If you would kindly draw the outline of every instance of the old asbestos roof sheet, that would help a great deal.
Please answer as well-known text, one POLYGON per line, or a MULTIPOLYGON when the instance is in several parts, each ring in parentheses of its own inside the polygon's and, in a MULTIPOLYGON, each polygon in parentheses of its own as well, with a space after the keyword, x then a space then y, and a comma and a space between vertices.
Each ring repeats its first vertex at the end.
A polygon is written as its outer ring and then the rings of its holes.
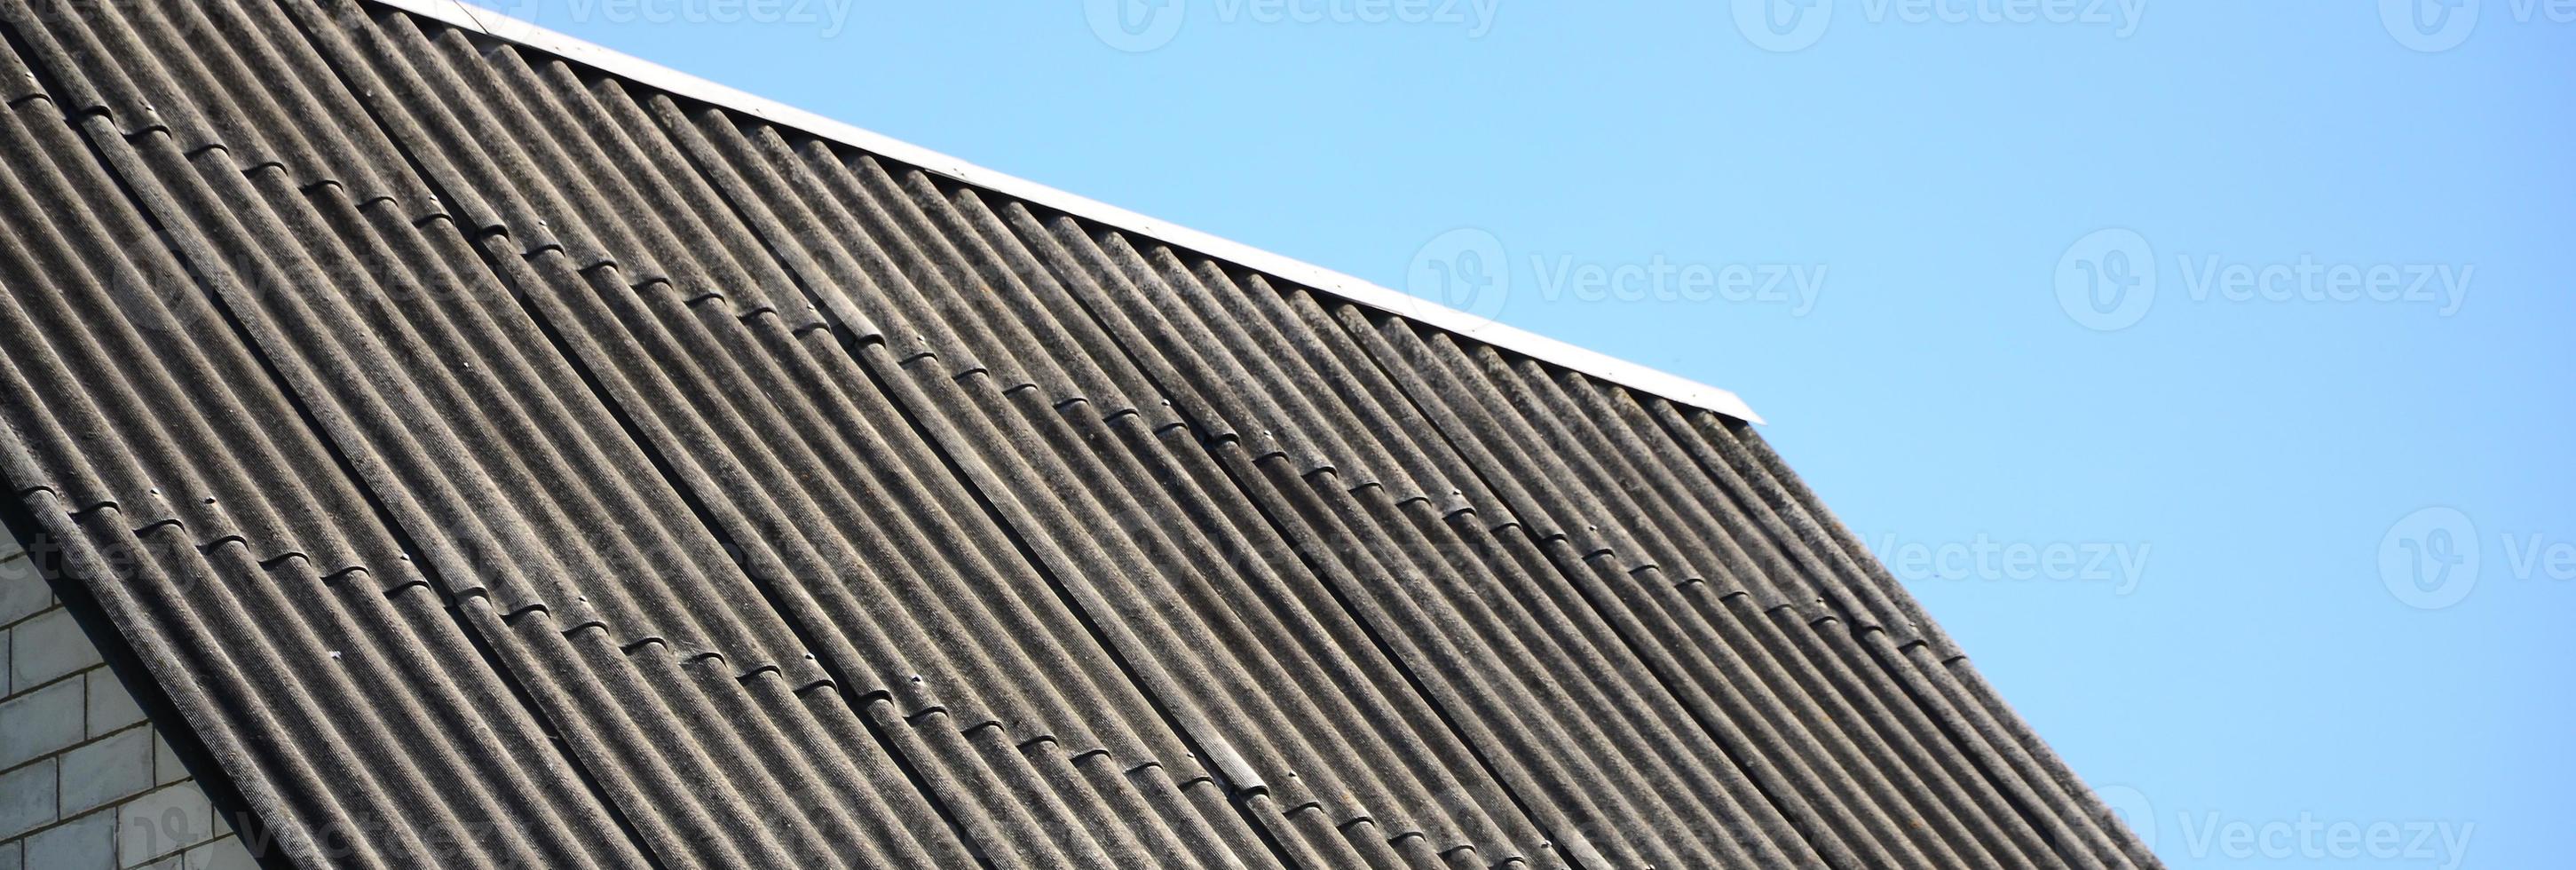
POLYGON ((276 861, 311 866, 1238 868, 2152 867, 2154 863, 1740 419, 1568 357, 1536 356, 1204 244, 1142 235, 1131 221, 942 170, 393 6, 338 0, 0 0, 0 478, 74 603, 97 615, 276 861))

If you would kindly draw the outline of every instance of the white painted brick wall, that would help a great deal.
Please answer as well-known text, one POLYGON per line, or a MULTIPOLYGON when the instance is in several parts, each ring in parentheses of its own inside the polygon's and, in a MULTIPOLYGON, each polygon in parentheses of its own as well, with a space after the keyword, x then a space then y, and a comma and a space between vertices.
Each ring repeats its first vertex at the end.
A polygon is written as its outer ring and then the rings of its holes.
POLYGON ((248 870, 257 864, 211 808, 209 801, 92 643, 9 536, 0 533, 0 870, 248 870))

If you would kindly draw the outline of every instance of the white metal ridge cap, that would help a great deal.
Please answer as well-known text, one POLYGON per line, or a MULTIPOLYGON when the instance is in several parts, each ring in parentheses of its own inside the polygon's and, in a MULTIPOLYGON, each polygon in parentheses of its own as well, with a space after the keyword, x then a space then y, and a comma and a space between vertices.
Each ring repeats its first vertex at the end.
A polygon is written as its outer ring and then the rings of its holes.
POLYGON ((1765 422, 1735 393, 1530 332, 1332 270, 1157 219, 983 167, 572 37, 490 8, 468 5, 462 0, 366 0, 552 54, 678 96, 720 106, 1023 201, 1124 230, 1468 338, 1680 403, 1758 424, 1765 422))

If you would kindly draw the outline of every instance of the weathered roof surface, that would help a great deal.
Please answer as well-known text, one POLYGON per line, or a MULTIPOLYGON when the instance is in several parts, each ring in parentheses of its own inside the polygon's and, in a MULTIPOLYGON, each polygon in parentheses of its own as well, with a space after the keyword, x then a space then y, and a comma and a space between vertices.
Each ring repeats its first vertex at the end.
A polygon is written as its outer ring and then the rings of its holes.
MULTIPOLYGON (((377 0, 384 4, 551 55, 678 97, 722 105, 735 114, 791 128, 1031 205, 1082 216, 1086 221, 1137 234, 1330 296, 1401 316, 1450 333, 1601 378, 1676 402, 1759 423, 1764 421, 1735 393, 1534 333, 1335 271, 1043 185, 610 50, 462 0, 377 0)), ((516 8, 538 9, 524 0, 516 8)))
POLYGON ((2153 866, 2153 862, 1745 424, 1115 227, 397 9, 347 0, 1 0, 0 472, 67 580, 105 617, 285 862, 316 866, 1246 868, 2153 866))

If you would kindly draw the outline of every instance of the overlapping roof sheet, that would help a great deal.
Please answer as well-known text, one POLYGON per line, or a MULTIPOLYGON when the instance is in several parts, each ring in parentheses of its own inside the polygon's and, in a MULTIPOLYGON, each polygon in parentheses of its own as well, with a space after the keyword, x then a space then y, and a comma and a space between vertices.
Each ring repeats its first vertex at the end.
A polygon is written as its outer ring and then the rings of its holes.
POLYGON ((60 543, 59 572, 115 630, 285 864, 364 867, 1555 868, 2156 866, 1747 425, 1159 242, 404 11, 350 0, 0 0, 0 475, 27 518, 60 543))

